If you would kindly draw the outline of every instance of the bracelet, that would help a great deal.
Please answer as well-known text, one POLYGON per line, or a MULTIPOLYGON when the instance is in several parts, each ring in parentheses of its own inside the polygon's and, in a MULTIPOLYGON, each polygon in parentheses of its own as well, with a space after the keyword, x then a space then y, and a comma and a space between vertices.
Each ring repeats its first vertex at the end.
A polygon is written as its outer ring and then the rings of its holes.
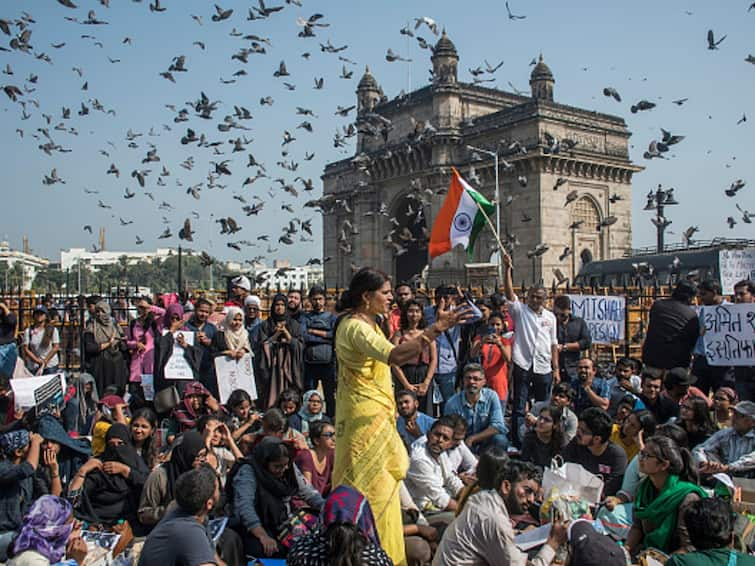
POLYGON ((51 478, 53 479, 61 477, 58 475, 60 474, 51 474, 51 478))

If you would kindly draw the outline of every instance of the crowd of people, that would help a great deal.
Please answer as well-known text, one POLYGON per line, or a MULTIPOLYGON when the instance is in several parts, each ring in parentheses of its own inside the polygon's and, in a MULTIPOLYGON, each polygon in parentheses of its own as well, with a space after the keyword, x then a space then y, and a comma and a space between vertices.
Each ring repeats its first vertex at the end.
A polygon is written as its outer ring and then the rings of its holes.
MULTIPOLYGON (((600 364, 592 355, 588 324, 572 314, 569 296, 555 296, 549 310, 546 289, 533 285, 522 298, 513 291, 510 262, 504 256, 503 292, 477 298, 457 287, 439 286, 430 305, 408 283, 393 284, 385 274, 366 267, 355 274, 346 292, 334 302, 321 287, 275 295, 266 316, 247 276, 236 277, 225 305, 183 296, 142 297, 124 306, 94 297, 87 300, 81 372, 64 371, 59 356, 60 338, 47 304, 35 306, 32 325, 21 330, 13 312, 0 301, 0 561, 16 566, 31 564, 82 564, 88 552, 85 530, 117 532, 126 546, 138 548, 139 564, 245 564, 253 558, 281 558, 295 565, 371 565, 550 564, 567 547, 570 564, 623 564, 649 548, 663 552, 673 565, 755 564, 746 547, 731 548, 733 525, 730 490, 722 488, 721 474, 744 478, 755 476, 755 368, 708 365, 695 298, 703 308, 726 302, 717 281, 678 282, 671 297, 654 302, 641 357, 600 364), (624 534, 607 536, 595 522, 555 513, 543 546, 528 555, 517 547, 515 535, 541 523, 543 471, 576 463, 602 480, 601 511, 625 518, 624 534), (61 373, 66 383, 62 402, 53 406, 19 407, 9 380, 61 373), (255 390, 236 389, 224 398, 219 388, 215 359, 252 360, 255 390), (183 359, 193 378, 177 380, 166 370, 176 351, 183 359)), ((733 302, 752 303, 755 283, 743 280, 734 287, 733 302)))

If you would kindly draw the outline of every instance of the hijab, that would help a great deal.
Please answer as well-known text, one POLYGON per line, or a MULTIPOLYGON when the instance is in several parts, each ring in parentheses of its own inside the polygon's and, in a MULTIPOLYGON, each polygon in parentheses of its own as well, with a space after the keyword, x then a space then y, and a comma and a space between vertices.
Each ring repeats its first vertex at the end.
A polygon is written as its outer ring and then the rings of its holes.
POLYGON ((172 322, 172 317, 176 315, 183 320, 184 313, 184 309, 180 303, 171 303, 166 309, 164 317, 165 324, 165 328, 170 329, 172 322))
POLYGON ((274 296, 272 301, 270 310, 269 319, 275 323, 286 321, 288 317, 287 310, 281 315, 275 313, 275 307, 276 303, 281 302, 287 307, 287 296, 281 293, 279 293, 274 296))
POLYGON ((163 464, 167 475, 168 495, 171 501, 175 496, 174 492, 177 479, 181 474, 192 469, 193 464, 200 451, 206 447, 204 439, 201 434, 195 431, 187 431, 181 437, 181 441, 172 450, 171 457, 169 461, 163 464))
MULTIPOLYGON (((276 532, 288 518, 287 501, 298 492, 298 484, 294 473, 293 462, 289 449, 281 439, 269 435, 261 440, 255 448, 251 459, 251 464, 254 470, 257 487, 256 500, 256 507, 263 526, 276 532), (281 446, 285 447, 289 455, 289 465, 281 478, 275 477, 268 469, 269 463, 278 459, 282 451, 281 446)), ((246 458, 243 463, 250 463, 246 458)))
POLYGON ((43 495, 34 502, 24 519, 23 524, 13 546, 14 554, 17 555, 28 550, 37 552, 46 558, 51 564, 59 562, 64 558, 68 539, 75 525, 69 519, 72 513, 72 506, 67 500, 53 495, 43 495))
MULTIPOLYGON (((95 470, 87 476, 85 486, 85 493, 77 512, 79 517, 92 522, 111 525, 124 518, 133 511, 138 499, 139 493, 128 479, 119 474, 108 474, 101 470, 95 470)), ((130 476, 137 472, 144 476, 149 472, 144 462, 138 455, 132 443, 130 432, 127 426, 122 423, 113 423, 108 430, 105 437, 106 447, 100 458, 102 462, 118 462, 128 466, 131 470, 130 476), (116 446, 110 445, 110 440, 117 439, 123 440, 123 444, 116 446)))
POLYGON ((302 400, 303 400, 301 408, 298 413, 302 420, 308 423, 314 421, 323 420, 325 413, 325 404, 322 395, 316 390, 310 390, 303 394, 302 400), (322 400, 320 413, 316 414, 309 412, 308 405, 310 398, 316 395, 322 400))
POLYGON ((89 321, 90 328, 94 335, 95 341, 99 344, 108 342, 115 336, 120 334, 120 330, 113 320, 110 306, 105 300, 98 301, 95 308, 101 311, 93 316, 89 321))
POLYGON ((178 422, 183 430, 192 429, 196 427, 196 422, 197 418, 210 411, 206 410, 202 413, 196 411, 191 404, 189 397, 199 395, 207 398, 210 394, 208 390, 198 381, 190 381, 186 386, 184 390, 182 403, 174 409, 173 416, 178 422))
POLYGON ((231 350, 245 349, 248 353, 252 350, 249 341, 249 334, 243 323, 244 315, 241 309, 234 306, 227 308, 227 313, 224 320, 224 333, 227 346, 231 350), (234 318, 238 315, 242 315, 242 323, 240 327, 237 331, 233 331, 231 326, 234 318))
POLYGON ((374 517, 368 499, 360 492, 351 486, 339 485, 327 497, 320 516, 320 522, 323 530, 334 524, 345 523, 354 524, 367 541, 379 547, 380 543, 374 517))

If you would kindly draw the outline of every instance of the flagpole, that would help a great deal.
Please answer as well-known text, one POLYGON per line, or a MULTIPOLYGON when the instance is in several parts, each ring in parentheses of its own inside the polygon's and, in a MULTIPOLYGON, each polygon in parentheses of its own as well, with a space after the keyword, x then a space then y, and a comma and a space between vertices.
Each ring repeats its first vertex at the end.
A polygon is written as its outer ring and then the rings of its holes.
MULTIPOLYGON (((499 273, 502 273, 502 258, 504 253, 507 253, 498 234, 489 217, 481 205, 476 199, 472 199, 475 203, 478 209, 483 216, 485 220, 487 225, 490 229, 497 243, 499 251, 499 255, 498 262, 499 273)), ((503 281, 502 276, 498 281, 503 281)))
MULTIPOLYGON (((487 222, 493 231, 500 246, 501 244, 499 235, 501 230, 501 200, 499 178, 499 166, 498 153, 481 148, 469 145, 467 145, 467 149, 480 152, 490 156, 494 158, 495 178, 495 195, 496 217, 496 226, 493 230, 492 224, 493 223, 487 222)), ((502 284, 503 278, 503 271, 501 253, 502 248, 499 249, 498 274, 498 279, 502 284)))

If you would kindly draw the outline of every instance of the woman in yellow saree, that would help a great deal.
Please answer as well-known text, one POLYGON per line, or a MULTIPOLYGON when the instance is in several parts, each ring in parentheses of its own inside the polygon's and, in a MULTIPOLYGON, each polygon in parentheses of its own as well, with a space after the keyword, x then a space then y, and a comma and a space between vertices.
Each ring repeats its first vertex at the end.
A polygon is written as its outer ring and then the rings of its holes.
POLYGON ((397 566, 406 564, 398 488, 408 469, 408 456, 396 429, 395 418, 396 411, 390 365, 401 365, 419 354, 424 342, 432 342, 446 330, 472 316, 466 309, 451 310, 441 303, 436 321, 417 338, 395 346, 388 341, 378 325, 377 317, 389 314, 393 297, 390 282, 385 274, 371 268, 363 268, 354 275, 349 288, 342 297, 342 304, 346 312, 336 324, 335 348, 338 365, 338 384, 336 400, 336 449, 333 473, 333 485, 345 484, 356 488, 367 497, 375 515, 381 546, 397 566))

